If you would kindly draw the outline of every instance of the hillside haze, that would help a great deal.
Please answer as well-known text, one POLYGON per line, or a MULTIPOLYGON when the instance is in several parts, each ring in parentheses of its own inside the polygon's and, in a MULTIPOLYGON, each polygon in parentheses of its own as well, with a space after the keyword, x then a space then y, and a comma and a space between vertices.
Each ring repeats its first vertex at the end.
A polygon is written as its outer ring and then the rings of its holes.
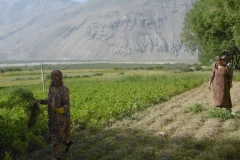
POLYGON ((162 60, 197 59, 197 53, 192 53, 188 50, 180 42, 180 34, 182 31, 184 16, 187 11, 191 8, 195 0, 89 0, 83 3, 66 0, 0 0, 0 59, 3 60, 111 60, 115 61, 162 60))

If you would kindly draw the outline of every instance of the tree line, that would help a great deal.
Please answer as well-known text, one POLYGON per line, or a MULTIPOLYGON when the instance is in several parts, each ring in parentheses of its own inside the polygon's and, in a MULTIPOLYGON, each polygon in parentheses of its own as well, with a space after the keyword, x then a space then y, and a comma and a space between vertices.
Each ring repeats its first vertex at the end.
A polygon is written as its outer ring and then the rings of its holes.
POLYGON ((214 58, 218 55, 227 54, 235 69, 239 69, 240 53, 240 0, 196 0, 191 10, 186 13, 183 25, 183 30, 181 34, 181 42, 193 51, 197 50, 200 52, 199 57, 199 61, 204 64, 210 64, 214 58))

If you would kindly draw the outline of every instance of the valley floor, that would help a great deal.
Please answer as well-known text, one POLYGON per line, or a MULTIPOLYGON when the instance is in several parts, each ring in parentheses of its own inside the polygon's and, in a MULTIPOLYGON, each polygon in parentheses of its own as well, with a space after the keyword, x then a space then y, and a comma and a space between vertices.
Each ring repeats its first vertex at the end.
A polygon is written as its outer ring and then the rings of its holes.
MULTIPOLYGON (((68 153, 63 153, 62 159, 83 160, 156 160, 187 159, 240 159, 240 154, 239 150, 240 142, 240 123, 238 118, 223 121, 217 118, 204 119, 204 112, 199 113, 187 112, 186 113, 187 107, 199 104, 207 108, 213 108, 214 104, 213 99, 213 92, 207 88, 208 84, 207 82, 199 87, 188 91, 173 97, 166 102, 152 106, 142 112, 137 113, 130 119, 126 119, 119 121, 114 121, 112 125, 106 128, 100 133, 91 136, 86 130, 72 136, 72 138, 75 142, 68 153)), ((239 90, 240 86, 240 82, 233 82, 233 87, 231 90, 231 94, 233 106, 233 112, 239 115, 240 109, 240 94, 239 90)), ((27 157, 18 159, 20 160, 45 159, 51 159, 52 155, 51 147, 46 149, 33 152, 27 157)))

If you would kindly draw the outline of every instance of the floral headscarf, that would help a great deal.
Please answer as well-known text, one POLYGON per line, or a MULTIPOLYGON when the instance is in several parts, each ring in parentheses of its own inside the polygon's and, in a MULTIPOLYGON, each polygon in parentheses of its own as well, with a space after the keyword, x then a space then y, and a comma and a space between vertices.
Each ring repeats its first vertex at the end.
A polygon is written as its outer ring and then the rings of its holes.
POLYGON ((53 86, 58 87, 62 85, 63 84, 62 77, 62 72, 59 70, 53 70, 51 73, 51 85, 49 86, 53 86))

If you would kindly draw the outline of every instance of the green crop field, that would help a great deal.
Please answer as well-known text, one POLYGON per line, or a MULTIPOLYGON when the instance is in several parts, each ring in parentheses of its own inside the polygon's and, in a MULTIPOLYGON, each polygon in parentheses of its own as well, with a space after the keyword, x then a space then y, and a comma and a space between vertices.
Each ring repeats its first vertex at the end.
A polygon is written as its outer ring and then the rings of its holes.
MULTIPOLYGON (((98 132, 103 127, 109 125, 111 119, 118 119, 127 118, 134 119, 134 113, 138 111, 143 110, 150 106, 167 100, 173 96, 198 86, 208 81, 211 72, 207 71, 199 71, 183 72, 178 66, 177 68, 159 69, 154 68, 150 69, 91 69, 76 69, 62 70, 64 77, 64 84, 70 89, 71 109, 71 120, 73 128, 72 133, 87 129, 94 133, 98 132)), ((25 109, 26 103, 12 103, 11 94, 16 92, 17 89, 33 94, 34 97, 42 99, 47 97, 48 87, 50 82, 49 77, 51 70, 44 70, 44 78, 45 90, 43 90, 40 71, 34 70, 23 70, 19 71, 5 72, 0 75, 0 119, 1 123, 0 132, 0 142, 3 149, 7 149, 7 154, 13 148, 12 156, 28 154, 29 150, 28 146, 35 142, 36 149, 40 148, 44 148, 45 144, 43 138, 46 131, 47 123, 47 111, 46 106, 40 105, 41 113, 37 119, 37 123, 32 127, 28 128, 27 123, 27 117, 25 109)), ((234 79, 239 79, 238 73, 234 79)), ((1 153, 1 158, 4 157, 4 153, 1 153)))

